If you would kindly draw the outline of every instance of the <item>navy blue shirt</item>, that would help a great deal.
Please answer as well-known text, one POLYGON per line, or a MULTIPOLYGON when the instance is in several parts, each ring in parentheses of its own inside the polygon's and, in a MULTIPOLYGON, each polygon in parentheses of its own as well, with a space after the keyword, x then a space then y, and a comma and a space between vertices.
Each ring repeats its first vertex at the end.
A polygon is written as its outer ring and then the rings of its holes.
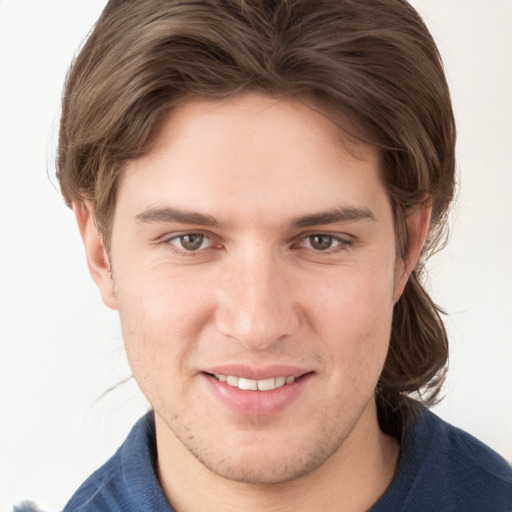
MULTIPOLYGON (((446 423, 423 407, 419 413, 406 427, 401 445, 397 471, 389 488, 372 508, 372 512, 512 512, 512 470, 503 458, 470 435, 446 423)), ((128 437, 115 455, 80 487, 65 508, 64 512, 174 512, 164 495, 156 476, 156 451, 154 417, 151 412, 136 423, 128 437)))

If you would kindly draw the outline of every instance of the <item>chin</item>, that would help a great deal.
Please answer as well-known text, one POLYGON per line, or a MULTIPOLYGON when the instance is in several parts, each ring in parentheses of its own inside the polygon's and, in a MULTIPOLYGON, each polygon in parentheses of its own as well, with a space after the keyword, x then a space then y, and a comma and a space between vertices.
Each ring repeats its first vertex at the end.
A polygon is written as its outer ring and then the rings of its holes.
POLYGON ((233 461, 224 461, 220 464, 216 464, 212 461, 202 460, 202 464, 215 474, 225 479, 241 483, 257 485, 272 485, 285 483, 299 478, 312 472, 323 463, 325 459, 321 457, 317 458, 312 458, 290 457, 286 460, 272 460, 267 457, 258 456, 257 460, 243 457, 241 460, 233 461))
POLYGON ((279 442, 263 439, 255 432, 254 438, 245 443, 241 440, 228 446, 224 445, 218 445, 213 449, 196 451, 189 446, 191 453, 209 470, 222 478, 232 481, 249 484, 262 485, 275 485, 295 480, 312 472, 325 463, 338 449, 343 442, 345 436, 340 435, 329 438, 320 436, 308 441, 297 436, 292 441, 290 433, 287 440, 279 442), (294 446, 289 444, 293 441, 294 446))

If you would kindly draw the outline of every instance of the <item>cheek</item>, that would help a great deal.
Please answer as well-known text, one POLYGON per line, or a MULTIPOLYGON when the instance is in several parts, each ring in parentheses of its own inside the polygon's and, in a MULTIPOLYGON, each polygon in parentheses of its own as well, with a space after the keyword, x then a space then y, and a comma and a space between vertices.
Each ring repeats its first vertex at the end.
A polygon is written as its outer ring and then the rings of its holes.
POLYGON ((152 280, 149 273, 141 273, 130 276, 119 276, 115 281, 118 306, 126 352, 135 377, 143 389, 151 381, 155 382, 164 376, 165 381, 187 369, 187 360, 194 351, 199 335, 210 315, 211 307, 209 297, 203 292, 202 294, 190 283, 171 280, 162 276, 152 280))
POLYGON ((303 292, 309 291, 309 301, 319 322, 335 327, 339 327, 343 330, 350 329, 359 329, 364 330, 379 322, 389 323, 389 318, 392 314, 394 283, 394 268, 391 264, 386 267, 375 265, 373 269, 353 267, 344 269, 322 280, 315 285, 311 283, 303 292), (328 315, 330 320, 319 320, 328 315))
POLYGON ((132 331, 136 331, 142 334, 152 332, 156 335, 155 341, 162 336, 168 340, 173 336, 180 336, 197 330, 207 317, 211 301, 209 294, 210 284, 199 276, 170 269, 163 265, 157 265, 144 268, 140 267, 120 275, 114 274, 115 291, 121 315, 132 331))
POLYGON ((312 303, 316 304, 311 315, 311 323, 322 339, 329 341, 328 353, 332 355, 334 367, 349 369, 357 379, 357 373, 361 371, 380 374, 387 352, 390 338, 393 309, 393 270, 380 268, 374 272, 358 272, 353 270, 323 286, 319 287, 312 303))

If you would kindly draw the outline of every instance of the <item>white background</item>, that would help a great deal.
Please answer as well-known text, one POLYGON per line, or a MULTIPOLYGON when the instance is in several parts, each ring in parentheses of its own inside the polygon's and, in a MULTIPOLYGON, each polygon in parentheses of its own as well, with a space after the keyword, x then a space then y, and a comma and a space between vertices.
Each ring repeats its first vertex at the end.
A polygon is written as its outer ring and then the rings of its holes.
MULTIPOLYGON (((123 352, 117 316, 104 307, 88 275, 80 241, 71 212, 66 209, 55 186, 54 161, 61 88, 70 60, 104 5, 104 0, 0 0, 0 487, 0 511, 9 512, 14 503, 30 497, 46 510, 60 510, 78 485, 118 447, 135 420, 148 408, 132 380, 99 399, 102 393, 130 375, 123 352)), ((448 248, 431 263, 429 285, 436 300, 449 312, 447 323, 452 343, 450 376, 445 389, 446 399, 436 410, 442 417, 476 435, 512 462, 512 1, 504 0, 414 0, 439 44, 451 86, 459 131, 458 156, 461 189, 453 222, 453 233, 448 248)))

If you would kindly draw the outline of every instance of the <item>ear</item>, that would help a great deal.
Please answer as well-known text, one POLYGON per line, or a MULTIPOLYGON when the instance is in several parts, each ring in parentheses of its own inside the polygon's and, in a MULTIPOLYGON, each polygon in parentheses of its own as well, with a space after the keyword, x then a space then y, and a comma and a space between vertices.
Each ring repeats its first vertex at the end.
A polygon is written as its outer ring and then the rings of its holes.
POLYGON ((395 267, 395 283, 393 299, 395 303, 399 300, 410 276, 414 270, 418 262, 422 250, 424 246, 430 225, 432 210, 431 204, 428 204, 420 208, 408 217, 407 221, 408 235, 408 251, 404 259, 398 257, 395 267))
POLYGON ((98 287, 104 303, 111 309, 117 309, 117 306, 110 266, 109 258, 104 245, 103 238, 97 229, 91 207, 87 203, 81 202, 73 202, 72 206, 83 242, 84 244, 89 271, 93 279, 98 287))

